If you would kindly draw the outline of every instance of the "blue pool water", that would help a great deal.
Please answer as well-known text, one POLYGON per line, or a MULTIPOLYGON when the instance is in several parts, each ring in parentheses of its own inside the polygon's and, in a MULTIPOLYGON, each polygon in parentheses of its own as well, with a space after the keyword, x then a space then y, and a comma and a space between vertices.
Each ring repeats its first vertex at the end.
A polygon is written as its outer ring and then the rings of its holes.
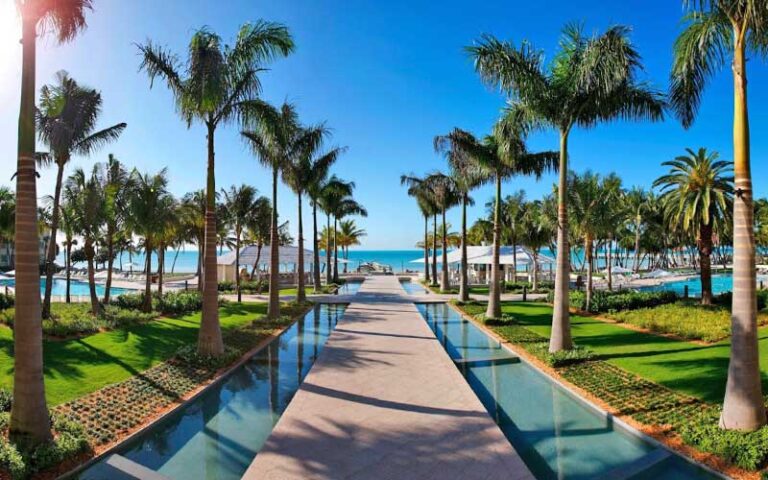
POLYGON ((413 295, 419 295, 428 293, 425 287, 417 282, 409 281, 401 281, 400 283, 402 287, 408 294, 413 295))
POLYGON ((363 281, 348 281, 339 287, 338 292, 339 295, 352 295, 357 293, 361 287, 363 281))
MULTIPOLYGON (((339 305, 318 305, 225 379, 170 416, 118 449, 116 453, 171 479, 184 480, 209 479, 233 480, 241 477, 260 449, 316 359, 346 307, 339 305)), ((75 477, 84 480, 121 480, 135 478, 122 473, 102 460, 75 477)))
MULTIPOLYGON (((701 283, 699 275, 684 280, 662 283, 658 285, 639 288, 643 291, 676 291, 681 297, 684 293, 685 286, 688 286, 689 296, 694 297, 701 297, 701 283)), ((712 275, 712 290, 714 295, 732 291, 733 285, 732 274, 712 275)), ((758 276, 757 280, 758 286, 762 280, 768 286, 768 278, 764 276, 758 276)))
POLYGON ((418 308, 451 358, 455 360, 480 359, 474 362, 462 363, 461 369, 471 387, 535 476, 539 479, 578 479, 605 478, 662 479, 714 479, 716 476, 657 446, 614 425, 610 417, 605 417, 572 396, 546 376, 526 363, 519 360, 496 341, 445 304, 419 304, 418 308), (664 458, 651 468, 632 469, 656 456, 664 458), (611 476, 617 473, 636 472, 629 476, 611 476))
MULTIPOLYGON (((73 296, 86 296, 90 294, 88 283, 74 280, 72 280, 70 286, 70 294, 73 296)), ((66 295, 66 280, 63 279, 53 278, 52 293, 53 296, 62 296, 66 295)), ((136 290, 113 287, 110 290, 110 295, 115 296, 127 293, 134 293, 136 290)), ((13 287, 16 282, 12 279, 0 280, 0 287, 8 286, 13 287)), ((104 285, 96 284, 96 292, 98 296, 104 296, 104 285)), ((41 295, 44 294, 46 281, 41 277, 40 284, 41 295)))

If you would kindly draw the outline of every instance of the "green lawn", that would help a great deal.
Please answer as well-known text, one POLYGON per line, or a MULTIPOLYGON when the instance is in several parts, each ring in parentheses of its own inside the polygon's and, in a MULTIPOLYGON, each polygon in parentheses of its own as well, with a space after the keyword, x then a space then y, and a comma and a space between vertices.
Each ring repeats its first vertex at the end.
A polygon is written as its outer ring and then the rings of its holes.
MULTIPOLYGON (((619 367, 670 388, 709 402, 721 402, 724 394, 730 346, 728 340, 705 346, 634 331, 594 319, 571 315, 573 341, 596 352, 605 360, 619 367)), ((512 314, 523 325, 535 332, 548 337, 550 332, 552 310, 550 306, 542 303, 530 303, 504 302, 503 311, 512 314)), ((768 328, 763 326, 760 330, 759 339, 764 391, 768 391, 768 328)))
MULTIPOLYGON (((121 381, 153 366, 173 355, 180 345, 196 342, 201 313, 197 313, 177 318, 164 318, 124 329, 101 333, 74 340, 44 342, 44 355, 46 390, 49 405, 57 405, 99 389, 106 385, 121 381)), ((220 321, 223 329, 237 328, 266 313, 266 303, 239 304, 229 303, 220 308, 220 321)), ((0 387, 11 388, 13 369, 12 348, 13 344, 12 331, 3 325, 0 329, 0 381, 0 387)))

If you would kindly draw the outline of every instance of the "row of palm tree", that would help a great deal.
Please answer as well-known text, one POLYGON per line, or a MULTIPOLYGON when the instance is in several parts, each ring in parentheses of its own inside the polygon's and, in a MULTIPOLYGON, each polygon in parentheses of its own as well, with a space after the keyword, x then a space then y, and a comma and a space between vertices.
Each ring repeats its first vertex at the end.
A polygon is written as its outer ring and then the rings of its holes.
MULTIPOLYGON (((734 81, 734 141, 732 216, 734 281, 732 313, 732 349, 720 426, 727 429, 754 430, 766 424, 766 413, 762 400, 757 344, 754 211, 749 148, 746 60, 750 54, 762 58, 768 39, 768 10, 763 0, 685 0, 684 29, 675 43, 670 91, 668 97, 636 77, 642 66, 640 55, 629 40, 629 27, 613 26, 601 34, 585 35, 580 25, 566 25, 553 61, 545 64, 543 53, 526 41, 518 45, 486 35, 467 49, 483 82, 507 94, 507 109, 494 129, 494 135, 482 142, 453 142, 441 148, 451 158, 469 157, 470 163, 497 174, 493 225, 494 257, 498 251, 501 218, 500 185, 504 169, 515 167, 514 151, 525 151, 523 142, 528 131, 550 128, 558 132, 560 143, 558 163, 556 269, 553 317, 549 351, 556 352, 573 348, 568 310, 570 261, 568 140, 574 127, 588 128, 616 119, 661 121, 667 105, 688 129, 695 119, 707 81, 726 63, 730 63, 734 81), (507 157, 502 168, 494 169, 487 147, 499 146, 507 157)), ((698 226, 698 249, 707 270, 715 214, 728 210, 728 165, 710 157, 704 162, 676 159, 668 164, 672 172, 657 181, 668 204, 678 203, 678 209, 669 208, 666 213, 683 222, 683 231, 698 226), (681 188, 682 173, 696 169, 709 177, 698 184, 681 188), (697 193, 715 195, 700 202, 697 193), (690 205, 702 208, 691 211, 690 205)), ((429 196, 421 191, 427 179, 403 178, 412 196, 416 197, 425 220, 442 209, 433 190, 429 196), (432 200, 424 205, 424 197, 432 200)), ((494 258, 488 316, 498 317, 498 265, 494 258)), ((587 239, 596 234, 587 223, 580 226, 587 239)), ((584 194, 595 185, 595 178, 588 179, 584 194)), ((686 157, 707 156, 701 150, 686 157)), ((433 260, 432 281, 436 277, 433 260)), ((581 213, 589 216, 591 208, 581 213)))

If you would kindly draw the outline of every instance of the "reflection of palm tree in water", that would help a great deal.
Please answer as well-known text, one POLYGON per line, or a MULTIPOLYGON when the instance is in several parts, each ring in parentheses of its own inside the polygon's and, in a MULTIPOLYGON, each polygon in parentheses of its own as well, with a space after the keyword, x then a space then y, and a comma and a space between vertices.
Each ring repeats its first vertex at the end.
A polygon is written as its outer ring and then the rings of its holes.
POLYGON ((209 396, 203 404, 202 413, 205 435, 203 440, 204 444, 203 450, 205 475, 205 479, 217 479, 220 472, 219 446, 220 442, 218 413, 221 407, 221 397, 222 389, 209 396))
POLYGON ((304 345, 304 341, 305 319, 300 319, 297 324, 297 337, 296 335, 297 343, 297 388, 301 384, 302 378, 303 365, 304 345))
POLYGON ((273 422, 276 423, 279 418, 279 345, 280 341, 270 343, 268 347, 268 357, 269 385, 269 404, 273 422))

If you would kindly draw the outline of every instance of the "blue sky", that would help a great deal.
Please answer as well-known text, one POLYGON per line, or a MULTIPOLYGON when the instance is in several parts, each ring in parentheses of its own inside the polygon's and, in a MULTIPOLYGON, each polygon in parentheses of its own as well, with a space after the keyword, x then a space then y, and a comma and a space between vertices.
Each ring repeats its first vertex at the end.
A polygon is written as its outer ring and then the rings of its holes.
MULTIPOLYGON (((42 41, 38 53, 38 85, 52 81, 56 71, 66 69, 76 80, 101 90, 104 97, 103 126, 125 121, 129 127, 118 142, 89 159, 75 158, 70 169, 104 160, 110 151, 128 165, 150 172, 168 166, 172 191, 178 195, 204 186, 205 134, 199 126, 188 129, 175 113, 170 93, 159 83, 150 91, 147 76, 138 71, 139 59, 134 43, 150 39, 183 54, 192 31, 206 24, 229 41, 243 22, 260 18, 286 23, 295 37, 297 51, 288 58, 275 61, 262 77, 264 98, 277 104, 285 99, 296 103, 305 123, 325 121, 334 129, 333 143, 350 147, 348 152, 338 163, 334 172, 357 183, 357 198, 369 209, 369 217, 358 222, 369 232, 362 247, 377 249, 409 248, 419 239, 423 226, 414 204, 399 184, 401 173, 425 173, 445 166, 432 149, 432 138, 457 126, 481 134, 488 131, 503 105, 503 97, 482 85, 462 49, 485 32, 517 42, 525 38, 552 55, 563 24, 578 20, 590 31, 618 23, 633 26, 632 38, 644 59, 647 79, 666 90, 674 40, 680 28, 681 2, 670 0, 633 0, 624 2, 545 0, 534 2, 499 0, 476 2, 459 1, 249 0, 131 0, 94 0, 96 10, 88 16, 88 29, 71 44, 59 47, 50 39, 42 41)), ((576 130, 571 136, 571 167, 578 171, 617 172, 627 185, 649 186, 663 171, 660 163, 681 153, 685 147, 705 146, 731 158, 732 89, 729 69, 725 69, 709 86, 699 118, 693 128, 685 132, 673 118, 659 124, 613 123, 590 130, 576 130)), ((9 184, 15 163, 21 51, 11 35, 0 35, 0 183, 9 184)), ((235 126, 222 128, 217 137, 217 180, 219 188, 246 181, 266 195, 269 191, 269 176, 246 149, 235 126)), ((766 69, 756 58, 749 63, 753 164, 756 194, 768 195, 766 183, 768 142, 763 134, 768 126, 766 69)), ((538 182, 520 177, 504 184, 505 192, 523 188, 534 199, 551 190, 553 175, 538 182)), ((296 201, 287 189, 279 189, 279 214, 296 228, 296 201)), ((531 149, 557 149, 557 133, 543 132, 530 139, 531 149)), ((482 205, 491 197, 490 187, 474 193, 479 205, 470 212, 470 221, 485 213, 482 205)), ((52 193, 54 171, 41 171, 39 194, 52 193)), ((13 0, 0 0, 0 16, 9 14, 13 0)), ((458 227, 458 210, 449 213, 449 222, 458 227)))

